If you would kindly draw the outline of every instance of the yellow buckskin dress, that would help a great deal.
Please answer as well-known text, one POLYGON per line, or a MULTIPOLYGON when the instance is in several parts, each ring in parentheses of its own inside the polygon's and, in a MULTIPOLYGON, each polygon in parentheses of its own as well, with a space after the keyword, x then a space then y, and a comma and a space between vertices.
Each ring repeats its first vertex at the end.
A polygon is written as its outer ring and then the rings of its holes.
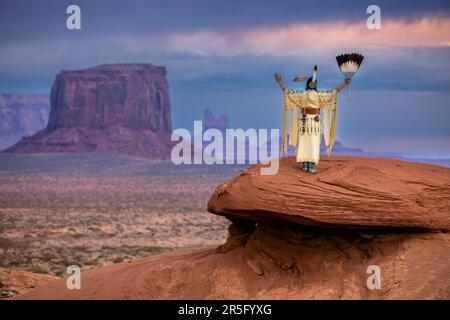
POLYGON ((286 90, 283 99, 283 116, 282 139, 282 153, 286 153, 288 144, 292 146, 296 147, 296 158, 297 162, 313 162, 317 165, 320 159, 320 152, 321 136, 323 132, 328 157, 335 142, 336 128, 337 104, 337 89, 327 91, 321 91, 317 92, 313 90, 304 91, 302 90, 286 90), (299 119, 299 110, 306 108, 323 109, 323 119, 322 123, 319 115, 309 115, 303 112, 299 119), (291 113, 291 118, 289 132, 289 142, 287 139, 287 122, 289 110, 291 113))

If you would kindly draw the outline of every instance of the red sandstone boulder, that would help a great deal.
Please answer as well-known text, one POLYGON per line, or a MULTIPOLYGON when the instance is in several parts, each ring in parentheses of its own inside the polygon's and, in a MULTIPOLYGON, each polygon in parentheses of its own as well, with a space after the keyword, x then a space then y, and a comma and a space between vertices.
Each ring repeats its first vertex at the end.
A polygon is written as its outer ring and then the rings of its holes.
POLYGON ((303 225, 323 227, 373 228, 390 229, 396 228, 411 229, 450 230, 450 169, 431 165, 406 162, 400 160, 350 157, 330 157, 322 160, 317 174, 308 174, 301 171, 294 158, 281 159, 278 174, 261 176, 259 164, 246 170, 240 175, 225 182, 216 189, 208 204, 208 211, 234 219, 260 221, 270 221, 283 220, 303 225))

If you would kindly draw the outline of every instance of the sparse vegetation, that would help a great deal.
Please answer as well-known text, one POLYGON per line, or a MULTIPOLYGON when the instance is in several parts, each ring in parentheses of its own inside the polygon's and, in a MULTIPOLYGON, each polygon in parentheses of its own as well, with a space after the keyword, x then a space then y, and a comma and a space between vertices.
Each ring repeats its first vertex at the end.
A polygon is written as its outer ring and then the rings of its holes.
POLYGON ((0 296, 3 298, 11 298, 18 294, 18 291, 11 289, 9 290, 0 290, 0 296))
POLYGON ((89 154, 74 154, 24 155, 0 154, 0 267, 13 268, 34 272, 62 275, 70 263, 89 268, 160 253, 184 246, 203 244, 222 243, 226 235, 227 220, 207 213, 205 206, 215 187, 223 180, 234 175, 244 167, 216 166, 175 166, 169 163, 124 156, 89 154))

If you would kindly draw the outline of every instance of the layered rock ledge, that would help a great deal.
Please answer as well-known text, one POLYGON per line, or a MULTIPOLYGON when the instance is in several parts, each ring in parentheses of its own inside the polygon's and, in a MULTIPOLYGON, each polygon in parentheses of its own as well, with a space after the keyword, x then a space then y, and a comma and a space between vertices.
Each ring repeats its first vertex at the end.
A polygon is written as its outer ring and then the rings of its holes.
POLYGON ((368 229, 450 230, 450 169, 426 164, 413 163, 392 159, 359 158, 354 157, 332 157, 321 160, 318 174, 308 174, 301 171, 294 158, 281 158, 279 172, 275 175, 261 175, 259 165, 249 168, 236 177, 222 183, 215 191, 208 204, 208 211, 234 219, 258 221, 276 221, 281 220, 307 226, 368 229))

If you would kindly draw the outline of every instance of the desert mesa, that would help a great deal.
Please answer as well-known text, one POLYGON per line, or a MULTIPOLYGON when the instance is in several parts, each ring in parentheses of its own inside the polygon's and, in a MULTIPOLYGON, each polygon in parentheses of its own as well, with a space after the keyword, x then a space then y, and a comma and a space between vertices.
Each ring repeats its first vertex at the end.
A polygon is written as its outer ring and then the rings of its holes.
POLYGON ((171 109, 168 83, 166 77, 166 68, 147 64, 109 64, 81 70, 62 71, 56 76, 52 86, 50 97, 50 112, 47 126, 33 135, 25 137, 16 144, 8 148, 4 152, 15 153, 110 152, 138 156, 164 159, 169 157, 171 148, 170 136, 172 130, 171 109))

